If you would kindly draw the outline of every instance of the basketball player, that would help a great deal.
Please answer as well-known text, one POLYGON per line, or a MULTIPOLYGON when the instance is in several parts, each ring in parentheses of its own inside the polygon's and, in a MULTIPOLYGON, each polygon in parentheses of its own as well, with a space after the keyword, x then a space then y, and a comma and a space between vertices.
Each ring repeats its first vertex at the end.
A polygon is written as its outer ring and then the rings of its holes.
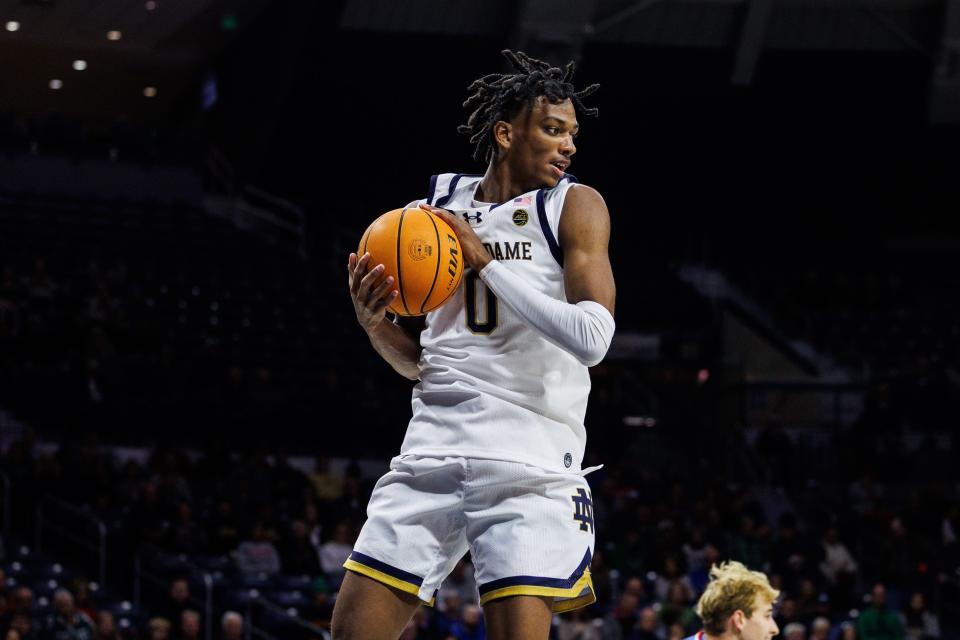
POLYGON ((417 322, 390 322, 384 310, 399 295, 392 280, 382 276, 383 266, 369 264, 369 254, 348 257, 349 285, 357 317, 377 352, 403 376, 419 381, 413 392, 411 418, 400 452, 372 492, 366 521, 349 560, 332 621, 333 638, 396 639, 419 604, 432 604, 439 585, 466 552, 471 551, 489 639, 547 639, 553 612, 573 609, 595 601, 589 568, 594 546, 592 502, 582 463, 586 436, 583 421, 590 383, 587 368, 602 360, 613 336, 615 287, 607 250, 610 226, 608 210, 598 191, 579 184, 567 171, 576 149, 578 114, 596 115, 580 101, 598 88, 597 84, 577 93, 572 84, 573 62, 560 69, 519 52, 503 51, 516 72, 476 79, 465 106, 474 110, 460 132, 470 134, 475 158, 488 164, 484 175, 443 174, 431 177, 427 198, 410 203, 441 215, 456 230, 467 267, 461 288, 448 302, 417 322))
POLYGON ((710 580, 696 607, 696 612, 703 622, 704 629, 684 640, 768 640, 779 633, 779 629, 773 617, 773 605, 779 595, 779 591, 771 587, 767 578, 763 573, 750 570, 739 562, 731 561, 711 567, 710 580))

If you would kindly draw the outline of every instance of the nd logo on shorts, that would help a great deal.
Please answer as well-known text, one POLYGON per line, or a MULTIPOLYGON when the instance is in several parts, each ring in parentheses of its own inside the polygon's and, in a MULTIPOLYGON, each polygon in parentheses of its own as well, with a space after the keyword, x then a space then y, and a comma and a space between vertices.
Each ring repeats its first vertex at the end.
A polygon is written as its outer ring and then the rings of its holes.
POLYGON ((580 523, 579 527, 581 531, 587 531, 594 532, 594 524, 592 510, 592 500, 590 495, 584 488, 578 488, 576 493, 570 498, 574 501, 575 508, 573 519, 580 523))

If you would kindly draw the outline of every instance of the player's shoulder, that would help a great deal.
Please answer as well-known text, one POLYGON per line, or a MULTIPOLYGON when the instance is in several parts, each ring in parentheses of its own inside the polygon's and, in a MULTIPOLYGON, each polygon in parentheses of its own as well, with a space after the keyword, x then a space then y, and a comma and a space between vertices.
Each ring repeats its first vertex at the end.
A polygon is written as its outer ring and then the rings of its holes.
POLYGON ((452 198, 457 190, 467 187, 483 177, 482 174, 448 172, 444 173, 435 174, 430 177, 426 201, 430 204, 437 206, 442 206, 452 198))
POLYGON ((588 185, 580 183, 574 183, 568 188, 565 193, 562 210, 564 214, 573 211, 581 212, 586 215, 591 216, 602 215, 609 215, 608 209, 605 200, 598 190, 588 185))

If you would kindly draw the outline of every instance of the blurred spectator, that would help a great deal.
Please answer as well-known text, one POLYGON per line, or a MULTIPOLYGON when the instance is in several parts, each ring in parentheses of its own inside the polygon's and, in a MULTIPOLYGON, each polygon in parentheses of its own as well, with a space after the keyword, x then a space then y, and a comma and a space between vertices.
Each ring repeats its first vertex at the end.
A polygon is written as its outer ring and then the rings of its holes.
POLYGON ((155 617, 148 620, 147 631, 147 640, 171 640, 171 621, 163 617, 155 617))
POLYGON ((590 619, 587 608, 579 608, 560 616, 560 620, 556 628, 556 640, 603 640, 601 621, 590 619))
POLYGON ((637 640, 665 640, 665 631, 656 611, 653 607, 645 607, 640 611, 639 618, 634 632, 627 637, 637 640))
POLYGON ((820 564, 821 573, 831 585, 837 585, 843 578, 844 574, 853 575, 857 570, 857 564, 852 555, 840 539, 838 528, 831 526, 825 530, 821 543, 823 551, 823 560, 820 564))
POLYGON ((829 640, 830 632, 831 627, 829 619, 825 617, 818 617, 813 620, 811 625, 810 640, 829 640))
POLYGON ((783 635, 784 640, 805 640, 806 636, 806 630, 804 625, 798 622, 794 622, 784 626, 783 635))
POLYGON ((707 563, 708 545, 703 528, 696 526, 691 530, 689 540, 683 543, 682 549, 686 562, 686 566, 689 573, 700 570, 709 569, 709 564, 707 563))
POLYGON ((796 600, 791 597, 783 597, 775 613, 775 621, 780 629, 784 629, 787 625, 795 622, 799 622, 799 619, 796 600))
POLYGON ((73 596, 67 589, 57 589, 53 596, 53 604, 55 612, 47 620, 44 636, 45 640, 94 640, 96 636, 96 629, 91 619, 84 613, 76 610, 73 596))
POLYGON ((240 526, 234 510, 234 503, 228 499, 222 499, 217 502, 215 512, 208 524, 208 538, 210 545, 210 551, 219 555, 227 554, 236 549, 240 541, 240 526))
POLYGON ((683 572, 679 561, 676 556, 670 555, 664 558, 662 573, 657 576, 654 587, 655 595, 658 602, 667 602, 669 591, 673 584, 681 584, 688 593, 693 593, 693 588, 688 577, 683 572))
POLYGON ((435 610, 432 622, 432 629, 433 635, 445 638, 451 634, 453 628, 460 620, 463 604, 457 591, 448 591, 438 601, 438 605, 435 610))
POLYGON ((683 629, 686 635, 695 632, 698 622, 698 618, 692 605, 692 593, 682 582, 674 582, 669 588, 667 600, 663 605, 660 611, 660 616, 663 623, 668 628, 674 624, 679 624, 683 629))
POLYGON ((6 609, 0 615, 0 629, 13 626, 13 618, 17 616, 21 616, 26 619, 28 624, 24 629, 23 625, 23 620, 19 622, 21 626, 18 630, 24 638, 29 634, 31 629, 35 629, 39 626, 33 616, 34 600, 33 591, 28 587, 22 585, 13 589, 8 596, 6 609))
POLYGON ((883 584, 876 584, 872 591, 872 606, 861 614, 858 619, 857 629, 860 640, 904 640, 904 630, 899 616, 886 607, 886 590, 883 584))
POLYGON ((605 616, 603 626, 603 640, 623 640, 630 637, 636 624, 638 616, 639 600, 635 594, 625 592, 620 595, 617 605, 605 616))
POLYGON ((449 635, 458 640, 483 640, 485 637, 484 623, 481 609, 479 605, 471 603, 463 606, 461 619, 454 622, 450 627, 449 635))
POLYGON ((157 613, 162 617, 169 621, 176 620, 180 620, 183 612, 189 608, 190 588, 188 580, 184 578, 175 578, 170 584, 165 602, 159 607, 157 613))
POLYGON ((221 621, 221 631, 220 640, 243 640, 244 628, 244 621, 242 616, 238 613, 234 611, 228 611, 223 614, 221 621))
POLYGON ((940 621, 937 615, 928 609, 923 592, 913 592, 907 607, 903 613, 906 636, 909 640, 933 640, 941 637, 940 621))
POLYGON ((328 457, 320 453, 315 459, 313 472, 310 476, 310 480, 314 488, 315 494, 318 499, 328 502, 332 502, 340 498, 343 493, 343 479, 338 475, 330 470, 328 457))
POLYGON ((178 634, 175 636, 175 640, 200 640, 201 634, 201 623, 200 614, 196 611, 189 609, 183 611, 180 617, 178 634))
POLYGON ((782 576, 784 588, 788 590, 796 589, 802 579, 809 574, 813 560, 816 556, 804 536, 800 534, 797 528, 796 517, 793 513, 787 512, 779 517, 777 535, 771 546, 770 555, 770 561, 772 572, 782 576))
POLYGON ((11 615, 8 628, 17 632, 22 640, 40 640, 41 634, 33 620, 31 614, 22 612, 15 612, 11 615))
POLYGON ((114 615, 108 611, 99 611, 96 618, 97 624, 97 640, 121 640, 121 636, 116 626, 114 615))
POLYGON ((168 531, 167 542, 167 547, 173 551, 185 553, 198 553, 204 551, 207 547, 206 534, 197 522, 192 518, 192 510, 188 502, 182 500, 177 507, 177 517, 168 531))
POLYGON ((243 573, 252 574, 261 573, 271 575, 279 573, 281 568, 279 552, 269 538, 267 530, 263 522, 258 520, 250 529, 250 539, 241 542, 235 553, 235 558, 238 569, 243 573))
POLYGON ((720 554, 719 550, 715 545, 708 543, 705 547, 704 565, 691 571, 688 575, 689 580, 695 595, 701 594, 706 587, 709 581, 709 569, 720 561, 720 554))
POLYGON ((342 580, 345 570, 342 565, 346 561, 353 549, 354 539, 349 519, 339 520, 335 527, 331 538, 320 547, 320 561, 323 572, 338 585, 342 580))
POLYGON ((847 620, 841 623, 839 633, 838 640, 858 640, 857 626, 855 622, 847 620))
POLYGON ((98 611, 93 599, 89 581, 82 579, 73 580, 72 587, 72 592, 75 598, 75 605, 78 611, 85 613, 91 620, 98 620, 98 611))
POLYGON ((684 640, 684 638, 689 637, 689 633, 678 623, 674 623, 668 627, 667 631, 666 640, 684 640))
POLYGON ((309 530, 307 524, 301 520, 295 520, 290 524, 288 534, 284 540, 282 548, 282 566, 285 573, 292 574, 317 575, 320 571, 320 565, 318 552, 311 543, 309 537, 309 530))

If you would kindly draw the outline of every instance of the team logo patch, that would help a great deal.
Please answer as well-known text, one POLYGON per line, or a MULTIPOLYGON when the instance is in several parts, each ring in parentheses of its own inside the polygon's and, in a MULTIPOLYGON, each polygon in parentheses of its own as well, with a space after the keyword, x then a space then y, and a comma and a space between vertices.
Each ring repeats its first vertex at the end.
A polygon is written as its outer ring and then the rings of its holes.
POLYGON ((424 259, 433 254, 432 253, 432 246, 426 243, 421 239, 413 239, 408 246, 408 254, 412 260, 419 261, 424 259))
POLYGON ((517 209, 514 213, 512 217, 513 223, 517 226, 521 227, 527 224, 529 217, 528 212, 524 209, 517 209))
POLYGON ((579 526, 581 531, 594 531, 593 510, 592 500, 590 495, 584 488, 578 488, 576 493, 572 497, 575 507, 573 519, 581 524, 579 526))
POLYGON ((564 455, 564 465, 566 468, 570 468, 572 464, 572 456, 569 452, 564 455))

